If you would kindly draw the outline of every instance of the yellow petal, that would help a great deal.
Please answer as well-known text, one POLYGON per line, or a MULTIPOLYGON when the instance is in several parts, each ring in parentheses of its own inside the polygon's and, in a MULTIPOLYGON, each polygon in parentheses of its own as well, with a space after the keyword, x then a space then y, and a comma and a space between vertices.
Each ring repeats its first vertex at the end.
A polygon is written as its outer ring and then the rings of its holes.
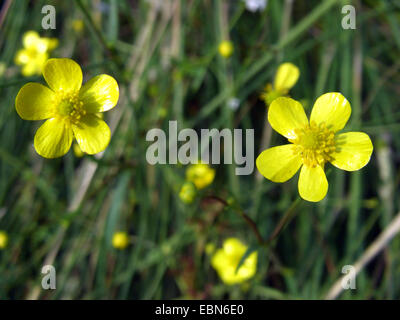
POLYGON ((286 145, 278 146, 265 150, 257 157, 256 161, 256 165, 260 173, 266 178, 274 182, 284 182, 290 179, 299 169, 302 163, 301 157, 293 153, 293 144, 288 144, 286 145))
POLYGON ((34 140, 34 145, 37 153, 43 157, 48 158, 55 158, 60 157, 66 154, 70 148, 73 140, 73 134, 70 125, 66 121, 57 118, 53 118, 46 121, 37 131, 34 140))
POLYGON ((31 30, 24 33, 22 41, 25 48, 31 48, 35 47, 40 38, 39 34, 35 31, 34 31, 31 30))
POLYGON ((349 132, 340 134, 335 137, 336 149, 335 153, 332 154, 333 159, 332 164, 340 169, 349 171, 353 171, 358 170, 365 166, 369 161, 373 150, 373 146, 371 141, 368 135, 362 132, 349 132))
POLYGON ((341 93, 334 92, 332 93, 327 93, 320 96, 316 101, 313 107, 311 114, 310 121, 314 121, 318 124, 321 123, 325 123, 327 127, 335 132, 340 130, 344 127, 348 120, 351 114, 351 108, 350 104, 347 100, 341 93))
POLYGON ((53 102, 56 97, 55 93, 48 88, 38 83, 32 83, 32 82, 24 85, 19 91, 17 95, 15 103, 17 112, 22 119, 27 120, 42 120, 50 118, 54 116, 53 107, 53 102))
POLYGON ((14 60, 15 64, 20 65, 27 64, 30 59, 29 54, 28 56, 28 51, 25 49, 22 49, 18 50, 15 56, 14 60))
POLYGON ((78 124, 73 124, 72 126, 75 137, 82 151, 88 154, 95 154, 100 152, 104 150, 108 145, 110 140, 111 134, 110 130, 107 124, 102 120, 96 116, 91 114, 88 114, 82 118, 78 124))
POLYGON ((57 92, 62 90, 70 92, 77 92, 81 88, 82 80, 82 72, 80 66, 74 61, 70 59, 66 58, 62 58, 58 59, 50 59, 45 63, 43 74, 46 81, 50 88, 57 92))
POLYGON ((279 67, 276 73, 274 81, 274 89, 281 92, 285 93, 293 87, 296 83, 299 77, 300 73, 298 67, 291 63, 284 63, 279 66, 279 67))
POLYGON ((295 139, 297 136, 294 129, 300 128, 309 123, 303 108, 301 104, 297 101, 293 99, 285 97, 279 97, 272 102, 269 109, 268 114, 268 119, 273 129, 282 135, 290 139, 295 139))
POLYGON ((305 200, 313 202, 317 202, 322 200, 326 195, 328 188, 328 182, 324 171, 322 167, 318 165, 314 167, 303 165, 300 174, 298 185, 299 193, 301 197, 305 200))
POLYGON ((112 77, 106 74, 102 74, 95 77, 88 81, 82 88, 80 92, 80 98, 82 101, 87 112, 90 113, 103 112, 109 110, 114 107, 117 103, 119 96, 119 89, 116 80, 112 77))

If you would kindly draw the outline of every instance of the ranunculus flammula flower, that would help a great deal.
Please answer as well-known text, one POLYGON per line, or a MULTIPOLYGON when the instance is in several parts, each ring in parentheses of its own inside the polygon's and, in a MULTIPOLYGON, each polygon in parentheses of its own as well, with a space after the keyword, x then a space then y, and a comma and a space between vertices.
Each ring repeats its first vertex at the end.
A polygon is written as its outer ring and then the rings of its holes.
POLYGON ((292 63, 288 62, 280 64, 275 75, 273 86, 269 83, 266 85, 265 90, 260 96, 264 101, 268 105, 270 105, 274 99, 282 96, 286 96, 291 88, 296 84, 300 75, 300 72, 298 67, 292 63))
POLYGON ((368 135, 362 132, 353 132, 337 133, 346 125, 351 113, 351 105, 341 93, 326 93, 319 97, 314 104, 309 121, 301 104, 291 98, 281 97, 274 100, 270 106, 268 113, 268 119, 273 129, 288 139, 290 144, 270 148, 262 152, 256 160, 256 165, 261 175, 274 182, 284 182, 288 180, 301 168, 298 184, 299 193, 302 198, 308 201, 317 202, 321 200, 326 196, 328 189, 328 182, 324 170, 325 164, 329 162, 340 169, 348 171, 359 170, 369 162, 373 149, 372 143, 368 135))
POLYGON ((36 31, 27 31, 24 35, 22 40, 23 44, 23 49, 19 49, 15 57, 15 63, 23 67, 21 71, 24 76, 31 76, 36 74, 38 75, 42 73, 43 67, 46 61, 48 60, 50 51, 57 47, 59 41, 55 38, 40 37, 36 31))
POLYGON ((49 119, 37 130, 34 140, 34 146, 38 154, 46 158, 54 158, 64 156, 69 150, 75 137, 82 151, 88 154, 95 154, 104 150, 109 143, 111 134, 108 125, 95 113, 108 111, 116 105, 119 97, 119 90, 117 82, 113 77, 103 74, 94 77, 82 86, 82 72, 80 66, 71 59, 62 58, 60 59, 49 59, 44 67, 43 75, 49 87, 36 83, 28 83, 21 88, 16 98, 16 109, 21 118, 27 120, 42 120, 49 119))
POLYGON ((229 238, 224 241, 223 246, 214 253, 211 260, 211 265, 217 272, 223 282, 230 285, 241 283, 247 281, 255 275, 257 268, 257 259, 258 257, 257 252, 252 252, 243 262, 239 269, 237 269, 243 256, 247 252, 248 247, 242 243, 238 238, 229 238))
POLYGON ((213 182, 215 175, 215 170, 211 168, 206 164, 201 162, 199 163, 190 165, 186 171, 186 180, 193 183, 196 187, 199 190, 204 188, 211 184, 213 182))

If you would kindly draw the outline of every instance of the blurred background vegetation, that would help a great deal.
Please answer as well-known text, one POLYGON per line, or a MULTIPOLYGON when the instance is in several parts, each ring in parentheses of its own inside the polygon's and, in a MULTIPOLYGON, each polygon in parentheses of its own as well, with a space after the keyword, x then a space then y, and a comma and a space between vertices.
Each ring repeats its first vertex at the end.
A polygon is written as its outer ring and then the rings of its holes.
MULTIPOLYGON (((187 298, 322 299, 340 275, 343 266, 354 263, 385 227, 389 225, 399 208, 400 114, 399 104, 400 84, 400 1, 269 0, 266 9, 251 13, 242 0, 140 0, 46 1, 4 0, 0 12, 0 228, 9 240, 0 251, 0 299, 132 299, 187 298), (179 128, 255 128, 255 158, 262 149, 279 144, 284 139, 266 129, 266 106, 259 97, 266 84, 272 81, 278 64, 288 60, 300 68, 300 79, 289 95, 305 104, 308 114, 317 96, 325 92, 340 91, 350 102, 353 110, 348 129, 368 132, 375 147, 370 163, 359 172, 347 173, 330 166, 328 171, 329 191, 324 201, 316 204, 298 200, 297 178, 280 185, 259 177, 256 168, 251 176, 235 176, 234 165, 215 165, 216 174, 213 183, 199 191, 192 203, 184 203, 179 196, 187 167, 180 165, 149 165, 144 157, 149 143, 144 139, 148 130, 157 127, 168 130, 168 120, 178 120, 179 128), (41 76, 24 77, 13 59, 22 45, 23 33, 33 29, 43 36, 57 38, 60 42, 51 57, 71 57, 83 67, 84 81, 95 75, 106 72, 116 78, 120 86, 120 99, 117 107, 104 115, 113 132, 112 140, 104 155, 77 157, 72 150, 63 158, 48 161, 37 155, 32 145, 38 122, 23 121, 16 113, 14 102, 19 89, 28 81, 44 82, 41 76), (210 264, 210 256, 206 251, 207 243, 219 247, 227 237, 239 238, 251 248, 247 252, 258 251, 257 274, 247 282, 231 286, 224 284, 210 264), (256 223, 262 237, 266 240, 294 202, 296 216, 269 247, 259 247, 254 231, 237 211, 244 212, 256 223), (41 267, 46 264, 53 264, 57 271, 57 290, 41 289, 41 267), (343 30, 341 7, 347 4, 356 6, 357 30, 343 30), (56 8, 56 30, 43 30, 41 8, 49 3, 56 8), (129 235, 129 245, 119 250, 112 246, 113 234, 119 230, 129 235), (218 46, 224 39, 233 42, 233 53, 228 59, 218 54, 218 46), (228 201, 227 207, 213 196, 228 201)), ((400 299, 400 238, 396 237, 357 275, 357 289, 344 291, 340 299, 400 299)))

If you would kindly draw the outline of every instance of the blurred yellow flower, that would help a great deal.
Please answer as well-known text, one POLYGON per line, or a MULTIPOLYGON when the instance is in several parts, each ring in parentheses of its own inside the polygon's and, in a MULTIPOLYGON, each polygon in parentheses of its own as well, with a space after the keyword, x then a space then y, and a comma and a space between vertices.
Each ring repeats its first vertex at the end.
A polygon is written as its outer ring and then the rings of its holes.
POLYGON ((74 19, 72 22, 72 26, 73 30, 77 33, 80 33, 84 28, 84 23, 82 19, 74 19))
POLYGON ((4 249, 7 245, 8 241, 8 236, 6 232, 0 230, 0 249, 4 249))
POLYGON ((233 53, 233 49, 234 50, 232 42, 228 41, 222 41, 219 45, 218 49, 219 53, 222 57, 226 58, 230 57, 233 53))
POLYGON ((121 250, 125 249, 129 244, 129 237, 127 233, 125 232, 115 232, 112 239, 112 244, 114 248, 121 250))
POLYGON ((45 63, 48 60, 50 51, 54 49, 58 46, 58 41, 56 38, 52 38, 40 37, 36 31, 27 31, 23 36, 23 49, 18 50, 15 57, 15 63, 23 67, 21 71, 24 76, 31 76, 37 74, 41 74, 45 63))
POLYGON ((276 73, 273 85, 269 84, 266 85, 265 90, 261 95, 261 99, 263 99, 267 105, 271 105, 272 101, 279 97, 287 95, 289 91, 296 83, 299 77, 300 73, 298 67, 291 63, 286 62, 279 65, 278 69, 276 73))
POLYGON ((196 195, 196 189, 193 183, 191 182, 185 182, 182 186, 179 193, 179 196, 182 201, 187 204, 192 203, 196 195))
POLYGON ((215 175, 215 170, 211 168, 206 164, 200 163, 196 164, 194 164, 189 166, 189 167, 186 171, 186 177, 187 181, 191 182, 195 185, 197 189, 202 189, 206 187, 212 183, 214 179, 215 175))
POLYGON ((236 270, 243 256, 247 252, 248 247, 242 243, 238 238, 229 238, 224 241, 222 248, 217 250, 212 257, 211 262, 212 267, 216 270, 219 276, 224 283, 231 285, 243 282, 251 278, 255 275, 257 267, 257 261, 258 257, 257 252, 252 252, 244 261, 238 270, 236 270))
POLYGON ((49 88, 38 83, 27 83, 20 90, 16 98, 16 109, 21 118, 25 120, 42 120, 49 119, 37 130, 34 140, 34 145, 38 154, 46 158, 54 158, 63 156, 68 152, 75 137, 82 152, 89 154, 95 154, 104 150, 109 143, 111 135, 108 125, 95 114, 95 113, 108 111, 116 105, 119 97, 119 90, 117 82, 113 77, 104 74, 96 76, 82 86, 82 72, 80 66, 71 59, 62 58, 60 59, 49 59, 44 66, 43 74, 49 88))
POLYGON ((343 129, 351 114, 351 105, 342 94, 334 92, 324 94, 317 99, 313 107, 309 121, 301 104, 291 98, 281 97, 273 101, 268 112, 268 119, 273 129, 288 139, 292 143, 267 149, 262 152, 256 160, 256 165, 261 175, 274 182, 284 182, 288 180, 301 168, 298 186, 300 196, 307 201, 317 202, 325 198, 328 188, 328 183, 324 170, 325 163, 329 162, 340 169, 348 171, 359 170, 369 162, 373 149, 372 143, 368 135, 362 132, 349 132, 338 134, 337 132, 343 129))
POLYGON ((82 148, 80 148, 78 143, 74 142, 73 145, 73 151, 75 156, 79 158, 83 157, 86 154, 80 149, 82 148))
POLYGON ((1 62, 0 63, 0 77, 2 77, 5 72, 7 67, 5 63, 1 62))

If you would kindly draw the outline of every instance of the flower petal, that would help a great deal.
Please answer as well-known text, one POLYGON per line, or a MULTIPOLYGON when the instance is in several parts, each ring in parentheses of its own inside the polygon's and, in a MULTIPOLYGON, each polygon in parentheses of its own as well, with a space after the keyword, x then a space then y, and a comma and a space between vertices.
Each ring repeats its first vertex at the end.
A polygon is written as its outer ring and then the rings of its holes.
POLYGON ((92 114, 88 114, 82 118, 78 124, 73 124, 72 126, 75 137, 82 151, 88 154, 95 154, 100 152, 104 150, 108 145, 110 140, 111 134, 110 130, 107 124, 97 116, 92 114))
POLYGON ((342 129, 346 124, 351 114, 351 108, 350 104, 344 96, 341 93, 334 92, 321 95, 316 101, 313 107, 311 114, 310 121, 314 121, 318 124, 321 123, 325 123, 328 128, 336 132, 342 129))
POLYGON ((282 135, 290 139, 295 139, 297 136, 295 132, 295 128, 300 128, 309 123, 303 108, 301 104, 297 101, 293 99, 284 97, 279 97, 272 102, 269 109, 268 114, 268 119, 273 129, 282 135))
POLYGON ((310 167, 304 164, 301 170, 298 184, 299 193, 301 197, 305 200, 313 202, 317 202, 322 200, 326 195, 328 188, 328 182, 324 171, 322 167, 318 165, 314 167, 310 167))
POLYGON ((37 131, 34 140, 34 146, 38 154, 46 158, 55 158, 60 157, 66 154, 70 148, 73 140, 73 134, 70 125, 65 121, 61 119, 57 118, 53 118, 46 121, 37 131))
POLYGON ((301 157, 293 153, 293 145, 291 144, 284 145, 275 147, 265 150, 257 157, 256 161, 256 165, 260 173, 265 177, 270 180, 274 182, 284 182, 290 179, 299 169, 302 163, 301 157))
POLYGON ((300 73, 299 68, 293 64, 291 63, 284 63, 279 66, 275 76, 274 83, 274 89, 281 92, 285 93, 293 87, 296 83, 299 77, 300 73))
POLYGON ((42 120, 50 118, 54 116, 53 102, 56 97, 55 93, 48 88, 38 83, 32 83, 32 82, 24 85, 19 91, 16 98, 15 102, 16 110, 20 117, 25 120, 42 120))
POLYGON ((353 171, 358 170, 365 166, 369 161, 373 150, 373 146, 371 141, 368 135, 362 132, 349 132, 340 134, 335 137, 336 147, 336 152, 332 154, 333 159, 332 164, 340 169, 348 171, 353 171))
POLYGON ((106 74, 102 74, 95 77, 88 81, 82 88, 80 92, 80 98, 83 102, 84 106, 88 113, 92 113, 103 112, 112 109, 117 103, 119 96, 119 89, 116 80, 112 77, 106 74))
POLYGON ((66 58, 62 58, 58 59, 48 59, 44 67, 43 74, 46 81, 50 88, 55 91, 61 91, 59 90, 69 91, 73 91, 77 92, 81 88, 82 82, 82 71, 79 65, 74 61, 70 59, 66 58))

